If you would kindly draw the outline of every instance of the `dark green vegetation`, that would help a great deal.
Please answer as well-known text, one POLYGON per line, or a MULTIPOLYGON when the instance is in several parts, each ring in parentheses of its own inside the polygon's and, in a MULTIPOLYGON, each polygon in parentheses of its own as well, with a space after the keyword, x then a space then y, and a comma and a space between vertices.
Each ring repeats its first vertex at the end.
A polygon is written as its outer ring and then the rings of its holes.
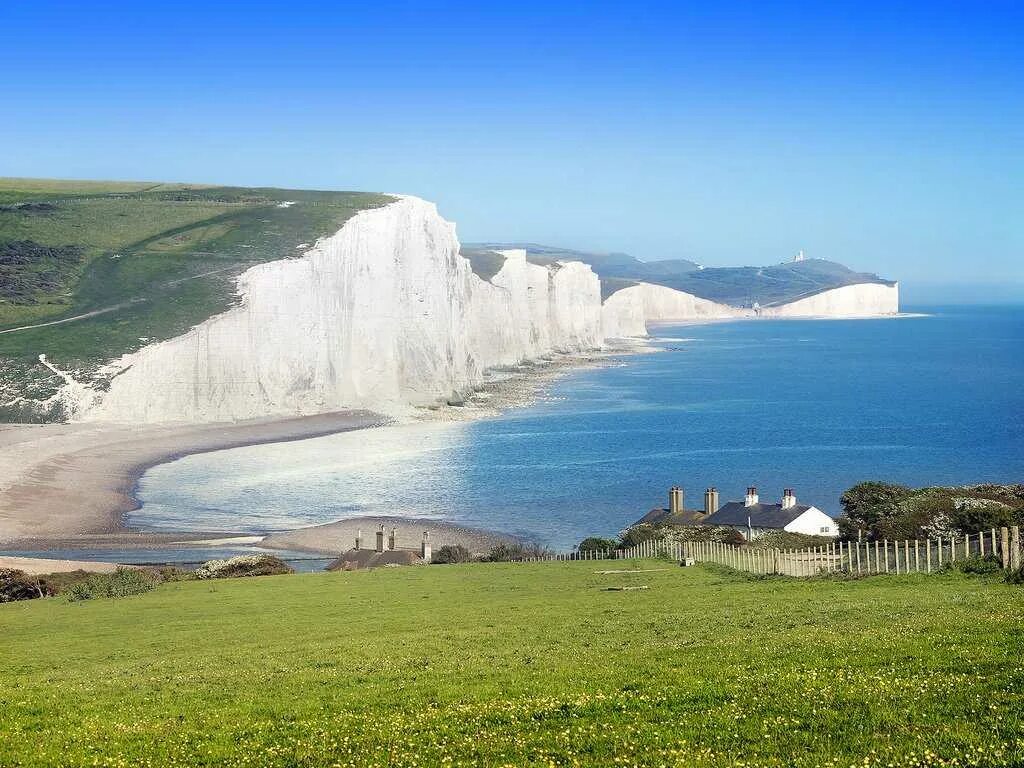
POLYGON ((479 249, 525 248, 531 261, 544 264, 559 260, 579 260, 592 265, 602 282, 602 293, 605 298, 616 291, 641 281, 662 285, 718 302, 740 307, 749 307, 756 303, 765 306, 790 302, 828 289, 859 283, 894 284, 873 274, 856 272, 838 263, 815 259, 763 267, 742 267, 702 268, 689 260, 679 259, 642 262, 626 254, 585 252, 527 243, 513 244, 480 244, 472 247, 479 249))
MULTIPOLYGON (((0 606, 4 661, 0 675, 0 765, 85 765, 603 765, 746 766, 895 765, 1018 766, 1024 757, 1024 669, 1020 661, 1024 607, 1017 588, 983 576, 876 577, 855 581, 754 578, 706 568, 599 574, 594 563, 480 564, 164 584, 146 595, 78 603, 44 599, 0 606), (642 586, 646 591, 608 591, 609 587, 642 586)), ((616 568, 667 568, 648 561, 615 563, 616 568)))
MULTIPOLYGON (((389 197, 363 193, 181 185, 0 179, 0 405, 20 395, 30 400, 44 400, 62 381, 37 361, 42 353, 57 367, 88 379, 101 364, 150 342, 178 335, 235 302, 234 277, 254 264, 298 255, 298 246, 334 232, 357 211, 386 203, 389 197), (58 322, 50 325, 3 333, 15 328, 58 322)), ((0 406, 0 420, 35 417, 30 403, 0 406)))
POLYGON ((112 574, 93 574, 84 579, 74 582, 63 592, 70 603, 101 598, 121 598, 141 594, 155 589, 159 582, 159 578, 156 574, 143 570, 119 568, 112 574))
POLYGON ((976 533, 1004 526, 1024 525, 1024 485, 982 485, 958 487, 928 487, 915 489, 888 483, 871 481, 859 484, 844 493, 841 500, 845 515, 839 519, 840 532, 847 538, 856 539, 860 535, 870 540, 932 538, 976 533))

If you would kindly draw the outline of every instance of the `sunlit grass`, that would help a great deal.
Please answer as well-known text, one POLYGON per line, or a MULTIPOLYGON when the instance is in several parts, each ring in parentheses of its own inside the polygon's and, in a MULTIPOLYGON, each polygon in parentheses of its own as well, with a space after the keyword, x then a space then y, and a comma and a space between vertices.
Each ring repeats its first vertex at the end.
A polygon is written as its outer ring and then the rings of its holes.
POLYGON ((225 765, 585 765, 1016 765, 1024 758, 1024 663, 1021 659, 1024 598, 1019 588, 965 576, 878 577, 854 582, 749 579, 698 568, 600 576, 592 563, 448 566, 172 584, 135 598, 77 604, 49 601, 0 606, 4 661, 0 683, 0 764, 225 765), (626 585, 648 585, 647 591, 605 591, 626 585))

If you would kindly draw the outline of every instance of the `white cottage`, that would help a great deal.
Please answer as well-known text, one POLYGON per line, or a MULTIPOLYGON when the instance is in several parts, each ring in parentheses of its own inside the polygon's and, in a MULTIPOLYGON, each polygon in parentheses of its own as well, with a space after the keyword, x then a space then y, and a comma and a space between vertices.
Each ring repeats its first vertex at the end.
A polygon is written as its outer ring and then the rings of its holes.
MULTIPOLYGON (((756 538, 767 532, 777 530, 808 535, 838 537, 839 533, 835 520, 814 506, 798 504, 793 489, 785 489, 780 504, 760 504, 757 488, 749 487, 744 502, 730 502, 712 512, 702 521, 701 525, 733 527, 749 538, 756 538)), ((714 495, 717 502, 717 491, 714 495)))

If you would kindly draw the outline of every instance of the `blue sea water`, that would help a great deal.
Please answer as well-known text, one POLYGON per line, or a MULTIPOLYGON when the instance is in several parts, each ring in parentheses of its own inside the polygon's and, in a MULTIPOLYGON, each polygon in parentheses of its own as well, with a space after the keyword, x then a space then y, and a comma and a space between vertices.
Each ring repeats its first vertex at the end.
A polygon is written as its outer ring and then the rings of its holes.
POLYGON ((683 485, 690 506, 701 506, 704 487, 717 486, 723 500, 741 498, 746 485, 758 485, 763 499, 776 499, 784 487, 795 487, 799 500, 837 514, 841 492, 858 481, 876 479, 918 485, 1024 481, 1024 308, 921 308, 928 316, 870 320, 767 320, 659 327, 653 333, 658 353, 624 356, 610 367, 577 371, 557 381, 543 402, 492 419, 466 423, 422 424, 349 433, 293 443, 257 446, 189 457, 150 470, 139 484, 143 506, 131 522, 143 529, 272 531, 366 514, 432 516, 521 535, 555 546, 569 546, 588 535, 615 533, 656 506, 665 506, 668 486, 683 485))

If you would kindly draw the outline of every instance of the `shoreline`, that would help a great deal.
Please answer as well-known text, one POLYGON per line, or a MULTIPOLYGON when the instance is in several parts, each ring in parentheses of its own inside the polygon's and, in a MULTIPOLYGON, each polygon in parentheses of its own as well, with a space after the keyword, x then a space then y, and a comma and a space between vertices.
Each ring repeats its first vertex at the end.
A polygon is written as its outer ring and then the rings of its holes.
MULTIPOLYGON (((254 445, 298 441, 367 428, 438 421, 472 421, 497 417, 510 410, 537 403, 552 383, 573 372, 613 364, 616 357, 653 351, 643 339, 622 339, 604 349, 575 353, 555 353, 506 368, 488 371, 482 383, 459 400, 417 410, 399 420, 370 411, 347 411, 309 416, 222 423, 136 425, 94 422, 51 424, 0 424, 0 549, 11 552, 68 549, 137 549, 201 544, 205 540, 249 535, 249 531, 149 531, 132 527, 129 515, 143 506, 138 497, 139 482, 147 470, 187 456, 254 445)), ((515 540, 515 536, 469 528, 444 520, 394 517, 387 520, 425 523, 449 533, 450 542, 440 541, 433 544, 486 540, 492 543, 515 540)), ((365 518, 354 518, 266 535, 279 541, 297 531, 334 530, 365 518)))
MULTIPOLYGON (((82 537, 82 546, 91 546, 89 538, 106 535, 140 535, 125 524, 127 515, 141 506, 136 494, 139 478, 151 467, 185 456, 245 446, 299 440, 385 424, 391 420, 369 411, 351 411, 313 416, 211 424, 137 425, 90 423, 27 425, 0 425, 0 546, 14 550, 19 542, 57 540, 67 543, 82 537)), ((178 538, 191 536, 191 532, 183 532, 178 538)))

